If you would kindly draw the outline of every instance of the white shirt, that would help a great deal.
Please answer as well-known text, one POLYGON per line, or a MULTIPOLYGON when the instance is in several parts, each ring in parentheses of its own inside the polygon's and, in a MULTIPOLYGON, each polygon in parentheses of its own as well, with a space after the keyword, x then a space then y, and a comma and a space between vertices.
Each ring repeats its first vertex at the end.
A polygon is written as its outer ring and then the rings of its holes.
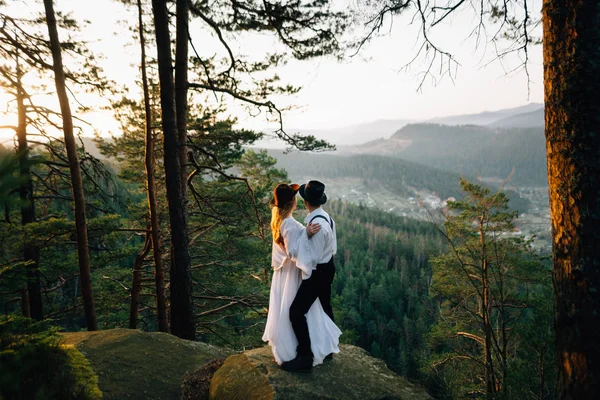
POLYGON ((303 275, 303 279, 307 279, 312 275, 312 270, 316 269, 317 264, 327 263, 337 252, 337 243, 335 222, 333 222, 333 229, 330 224, 331 219, 328 213, 320 207, 307 215, 304 221, 307 225, 312 219, 312 222, 320 225, 321 230, 315 234, 312 238, 300 240, 297 258, 297 267, 302 270, 303 275), (314 218, 318 215, 322 215, 326 218, 314 218))
POLYGON ((303 240, 302 236, 306 237, 305 227, 294 219, 293 217, 289 216, 283 220, 280 227, 281 235, 284 240, 285 247, 283 247, 273 241, 272 248, 272 267, 277 270, 283 267, 286 262, 295 262, 297 258, 299 246, 303 240))

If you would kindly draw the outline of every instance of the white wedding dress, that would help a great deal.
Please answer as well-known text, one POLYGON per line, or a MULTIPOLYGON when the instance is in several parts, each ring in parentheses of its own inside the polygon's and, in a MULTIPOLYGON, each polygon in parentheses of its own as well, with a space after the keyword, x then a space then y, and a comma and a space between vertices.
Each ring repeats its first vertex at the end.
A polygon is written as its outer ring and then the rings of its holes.
MULTIPOLYGON (((295 359, 298 343, 289 318, 289 309, 295 297, 302 280, 302 271, 295 266, 300 246, 309 246, 304 226, 298 222, 291 216, 283 220, 280 228, 285 245, 285 250, 273 241, 272 264, 274 270, 271 284, 269 305, 267 322, 262 339, 270 344, 275 358, 278 364, 295 359)), ((339 353, 339 337, 342 333, 329 316, 325 313, 318 298, 313 304, 306 316, 314 359, 313 365, 321 364, 328 353, 339 353)))

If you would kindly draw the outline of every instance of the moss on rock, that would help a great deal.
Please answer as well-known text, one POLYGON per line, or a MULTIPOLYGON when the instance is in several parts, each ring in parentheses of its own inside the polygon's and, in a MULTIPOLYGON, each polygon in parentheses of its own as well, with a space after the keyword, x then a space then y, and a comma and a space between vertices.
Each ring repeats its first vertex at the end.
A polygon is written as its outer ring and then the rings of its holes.
POLYGON ((179 399, 181 383, 186 372, 194 370, 211 360, 226 357, 232 351, 203 343, 182 340, 172 335, 161 333, 150 333, 126 329, 115 329, 106 331, 61 333, 62 345, 72 345, 86 357, 98 378, 98 385, 104 395, 103 399, 179 399))
POLYGON ((269 400, 274 399, 275 392, 263 370, 253 362, 247 353, 231 356, 226 361, 222 367, 215 373, 211 382, 209 395, 209 399, 245 400, 249 399, 258 400, 269 400))
POLYGON ((8 315, 0 317, 0 399, 64 399, 97 400, 103 397, 98 385, 98 379, 87 360, 77 349, 67 345, 59 345, 59 338, 55 328, 49 327, 48 322, 38 322, 20 317, 8 315))
POLYGON ((82 353, 72 346, 68 345, 60 346, 69 361, 66 364, 66 368, 70 377, 71 385, 71 392, 74 396, 73 398, 94 400, 101 399, 103 395, 98 385, 98 377, 94 372, 89 362, 82 353))
POLYGON ((209 399, 218 400, 254 399, 259 400, 285 400, 318 399, 344 400, 357 399, 361 400, 378 399, 418 400, 431 398, 424 389, 413 384, 389 370, 382 361, 371 357, 366 351, 354 346, 342 345, 340 354, 336 355, 334 359, 314 368, 311 374, 291 373, 281 370, 274 360, 268 346, 229 357, 212 378, 209 399))

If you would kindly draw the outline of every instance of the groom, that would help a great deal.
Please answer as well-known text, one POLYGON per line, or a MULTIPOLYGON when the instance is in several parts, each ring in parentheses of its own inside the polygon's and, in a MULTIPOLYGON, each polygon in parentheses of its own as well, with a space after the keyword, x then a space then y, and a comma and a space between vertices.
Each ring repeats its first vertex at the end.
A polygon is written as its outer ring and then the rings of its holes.
MULTIPOLYGON (((307 372, 312 369, 313 356, 307 322, 306 315, 314 302, 318 297, 326 314, 334 321, 331 303, 331 287, 335 272, 333 257, 337 251, 337 243, 335 225, 330 216, 321 207, 327 200, 324 183, 313 180, 299 187, 299 192, 304 201, 309 213, 305 220, 305 224, 314 223, 320 224, 321 230, 308 241, 307 257, 298 258, 298 267, 304 271, 309 271, 304 276, 295 298, 290 308, 290 319, 293 329, 298 341, 297 354, 296 358, 281 365, 282 369, 289 371, 300 371, 307 372)), ((329 360, 332 355, 327 356, 329 360)))

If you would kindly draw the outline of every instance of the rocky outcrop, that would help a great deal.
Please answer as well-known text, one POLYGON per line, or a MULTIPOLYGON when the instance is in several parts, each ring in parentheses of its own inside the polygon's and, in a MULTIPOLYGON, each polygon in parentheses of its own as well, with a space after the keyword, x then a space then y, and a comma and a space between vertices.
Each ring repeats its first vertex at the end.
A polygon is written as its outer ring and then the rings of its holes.
POLYGON ((193 371, 212 360, 226 357, 233 353, 229 350, 199 342, 183 340, 169 334, 156 332, 152 333, 126 329, 116 329, 103 331, 63 333, 61 343, 66 346, 72 345, 83 354, 90 364, 93 371, 98 377, 98 385, 103 395, 102 399, 179 399, 182 379, 187 372, 193 371))
POLYGON ((148 333, 135 330, 116 329, 107 331, 62 333, 62 346, 76 348, 85 358, 98 378, 97 383, 105 399, 166 399, 263 400, 291 400, 310 399, 351 400, 400 399, 404 400, 431 399, 424 389, 413 384, 389 370, 382 361, 374 358, 358 347, 342 344, 340 354, 335 355, 334 359, 314 368, 310 374, 284 372, 275 362, 268 346, 233 355, 230 350, 202 343, 183 340, 171 335, 162 333, 148 333))
POLYGON ((223 365, 215 372, 210 385, 209 398, 215 400, 286 400, 315 399, 346 400, 356 399, 363 400, 396 400, 432 399, 424 389, 413 384, 389 370, 382 361, 371 357, 366 351, 354 346, 342 345, 340 354, 335 355, 334 359, 314 368, 311 373, 291 373, 281 370, 275 362, 268 346, 228 357, 223 365))

